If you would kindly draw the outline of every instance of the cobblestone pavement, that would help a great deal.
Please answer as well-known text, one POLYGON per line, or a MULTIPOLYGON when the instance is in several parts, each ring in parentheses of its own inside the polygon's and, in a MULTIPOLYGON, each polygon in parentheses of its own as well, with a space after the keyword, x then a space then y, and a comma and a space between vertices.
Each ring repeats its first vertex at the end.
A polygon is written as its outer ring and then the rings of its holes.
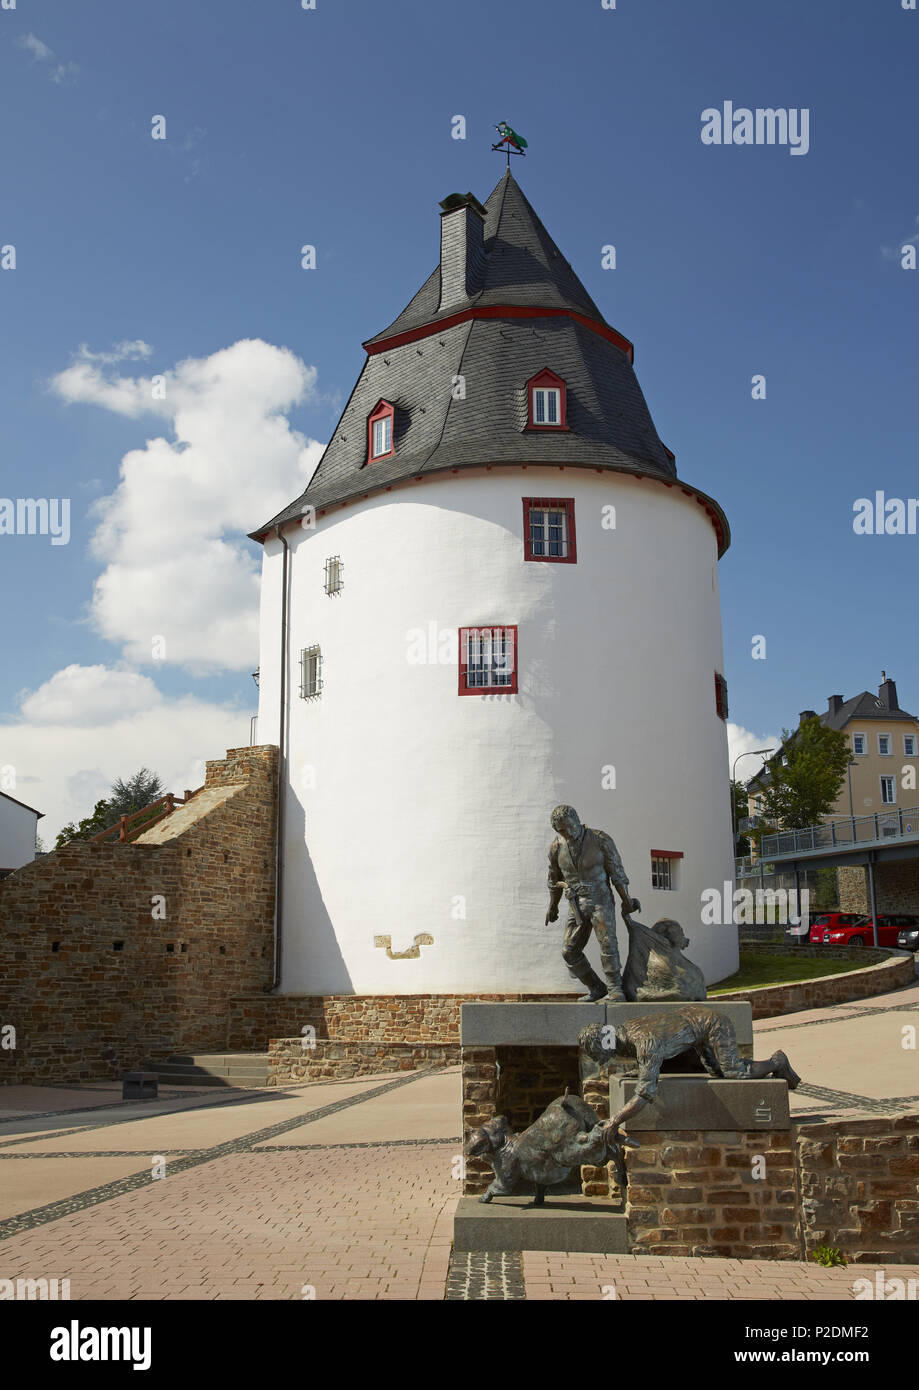
MULTIPOLYGON (((254 1299, 647 1300, 652 1299, 853 1300, 858 1279, 876 1280, 873 1265, 826 1270, 804 1263, 569 1254, 457 1252, 451 1263, 452 1217, 458 1195, 460 1088, 459 1069, 265 1090, 165 1088, 156 1102, 122 1102, 114 1086, 0 1088, 0 1279, 69 1279, 71 1299, 254 1299)), ((915 1054, 899 1046, 902 1025, 919 1020, 919 987, 869 1001, 763 1021, 756 1025, 757 1056, 781 1044, 807 1081, 793 1099, 797 1117, 896 1109, 917 1092, 915 1054)), ((919 1279, 919 1266, 888 1267, 888 1278, 919 1279)))
MULTIPOLYGON (((851 1301, 868 1296, 856 1280, 869 1280, 875 1297, 878 1288, 875 1266, 853 1264, 846 1268, 827 1269, 798 1262, 666 1257, 581 1255, 526 1251, 522 1257, 527 1300, 662 1300, 851 1301)), ((892 1265, 885 1269, 886 1278, 919 1281, 919 1266, 892 1265)))

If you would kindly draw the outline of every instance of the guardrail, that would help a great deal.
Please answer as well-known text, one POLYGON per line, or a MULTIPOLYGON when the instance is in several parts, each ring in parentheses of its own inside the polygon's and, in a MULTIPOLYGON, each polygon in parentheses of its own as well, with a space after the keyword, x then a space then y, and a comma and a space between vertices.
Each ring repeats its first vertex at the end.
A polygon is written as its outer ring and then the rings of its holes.
POLYGON ((119 842, 128 842, 151 828, 173 812, 177 806, 185 804, 204 788, 199 788, 194 791, 186 789, 183 799, 172 793, 167 794, 143 808, 129 815, 123 815, 111 826, 87 838, 90 842, 100 841, 116 835, 119 842), (150 812, 159 812, 151 816, 150 812))
POLYGON ((803 829, 786 831, 763 837, 760 844, 760 853, 765 860, 772 857, 864 843, 873 843, 919 835, 919 806, 909 808, 895 808, 860 817, 845 817, 803 829))

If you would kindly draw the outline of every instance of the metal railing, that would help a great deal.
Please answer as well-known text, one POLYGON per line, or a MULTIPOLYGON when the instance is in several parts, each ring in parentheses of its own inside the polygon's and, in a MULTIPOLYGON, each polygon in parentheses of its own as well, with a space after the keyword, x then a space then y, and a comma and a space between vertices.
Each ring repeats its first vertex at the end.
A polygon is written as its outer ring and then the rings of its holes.
POLYGON ((786 831, 763 837, 760 844, 760 852, 763 858, 869 843, 898 839, 913 835, 919 836, 919 806, 909 808, 892 808, 865 816, 841 818, 803 829, 786 831))

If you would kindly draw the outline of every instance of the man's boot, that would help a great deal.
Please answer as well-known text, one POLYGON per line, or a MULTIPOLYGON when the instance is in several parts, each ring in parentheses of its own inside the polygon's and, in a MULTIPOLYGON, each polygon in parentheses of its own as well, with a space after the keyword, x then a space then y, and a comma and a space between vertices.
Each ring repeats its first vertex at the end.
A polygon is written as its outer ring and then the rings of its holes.
POLYGON ((596 1002, 606 997, 607 988, 585 958, 579 967, 571 968, 572 975, 582 983, 587 986, 588 992, 578 998, 578 1002, 596 1002))

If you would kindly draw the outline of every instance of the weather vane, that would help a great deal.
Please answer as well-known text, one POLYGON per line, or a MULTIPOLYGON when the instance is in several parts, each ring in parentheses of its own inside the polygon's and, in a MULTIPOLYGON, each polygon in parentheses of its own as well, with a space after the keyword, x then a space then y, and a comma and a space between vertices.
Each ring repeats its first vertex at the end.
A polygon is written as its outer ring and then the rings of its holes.
POLYGON ((507 165, 509 169, 511 153, 525 156, 527 141, 510 127, 506 121, 502 121, 495 126, 501 138, 497 143, 492 145, 492 150, 505 153, 507 157, 507 165))

